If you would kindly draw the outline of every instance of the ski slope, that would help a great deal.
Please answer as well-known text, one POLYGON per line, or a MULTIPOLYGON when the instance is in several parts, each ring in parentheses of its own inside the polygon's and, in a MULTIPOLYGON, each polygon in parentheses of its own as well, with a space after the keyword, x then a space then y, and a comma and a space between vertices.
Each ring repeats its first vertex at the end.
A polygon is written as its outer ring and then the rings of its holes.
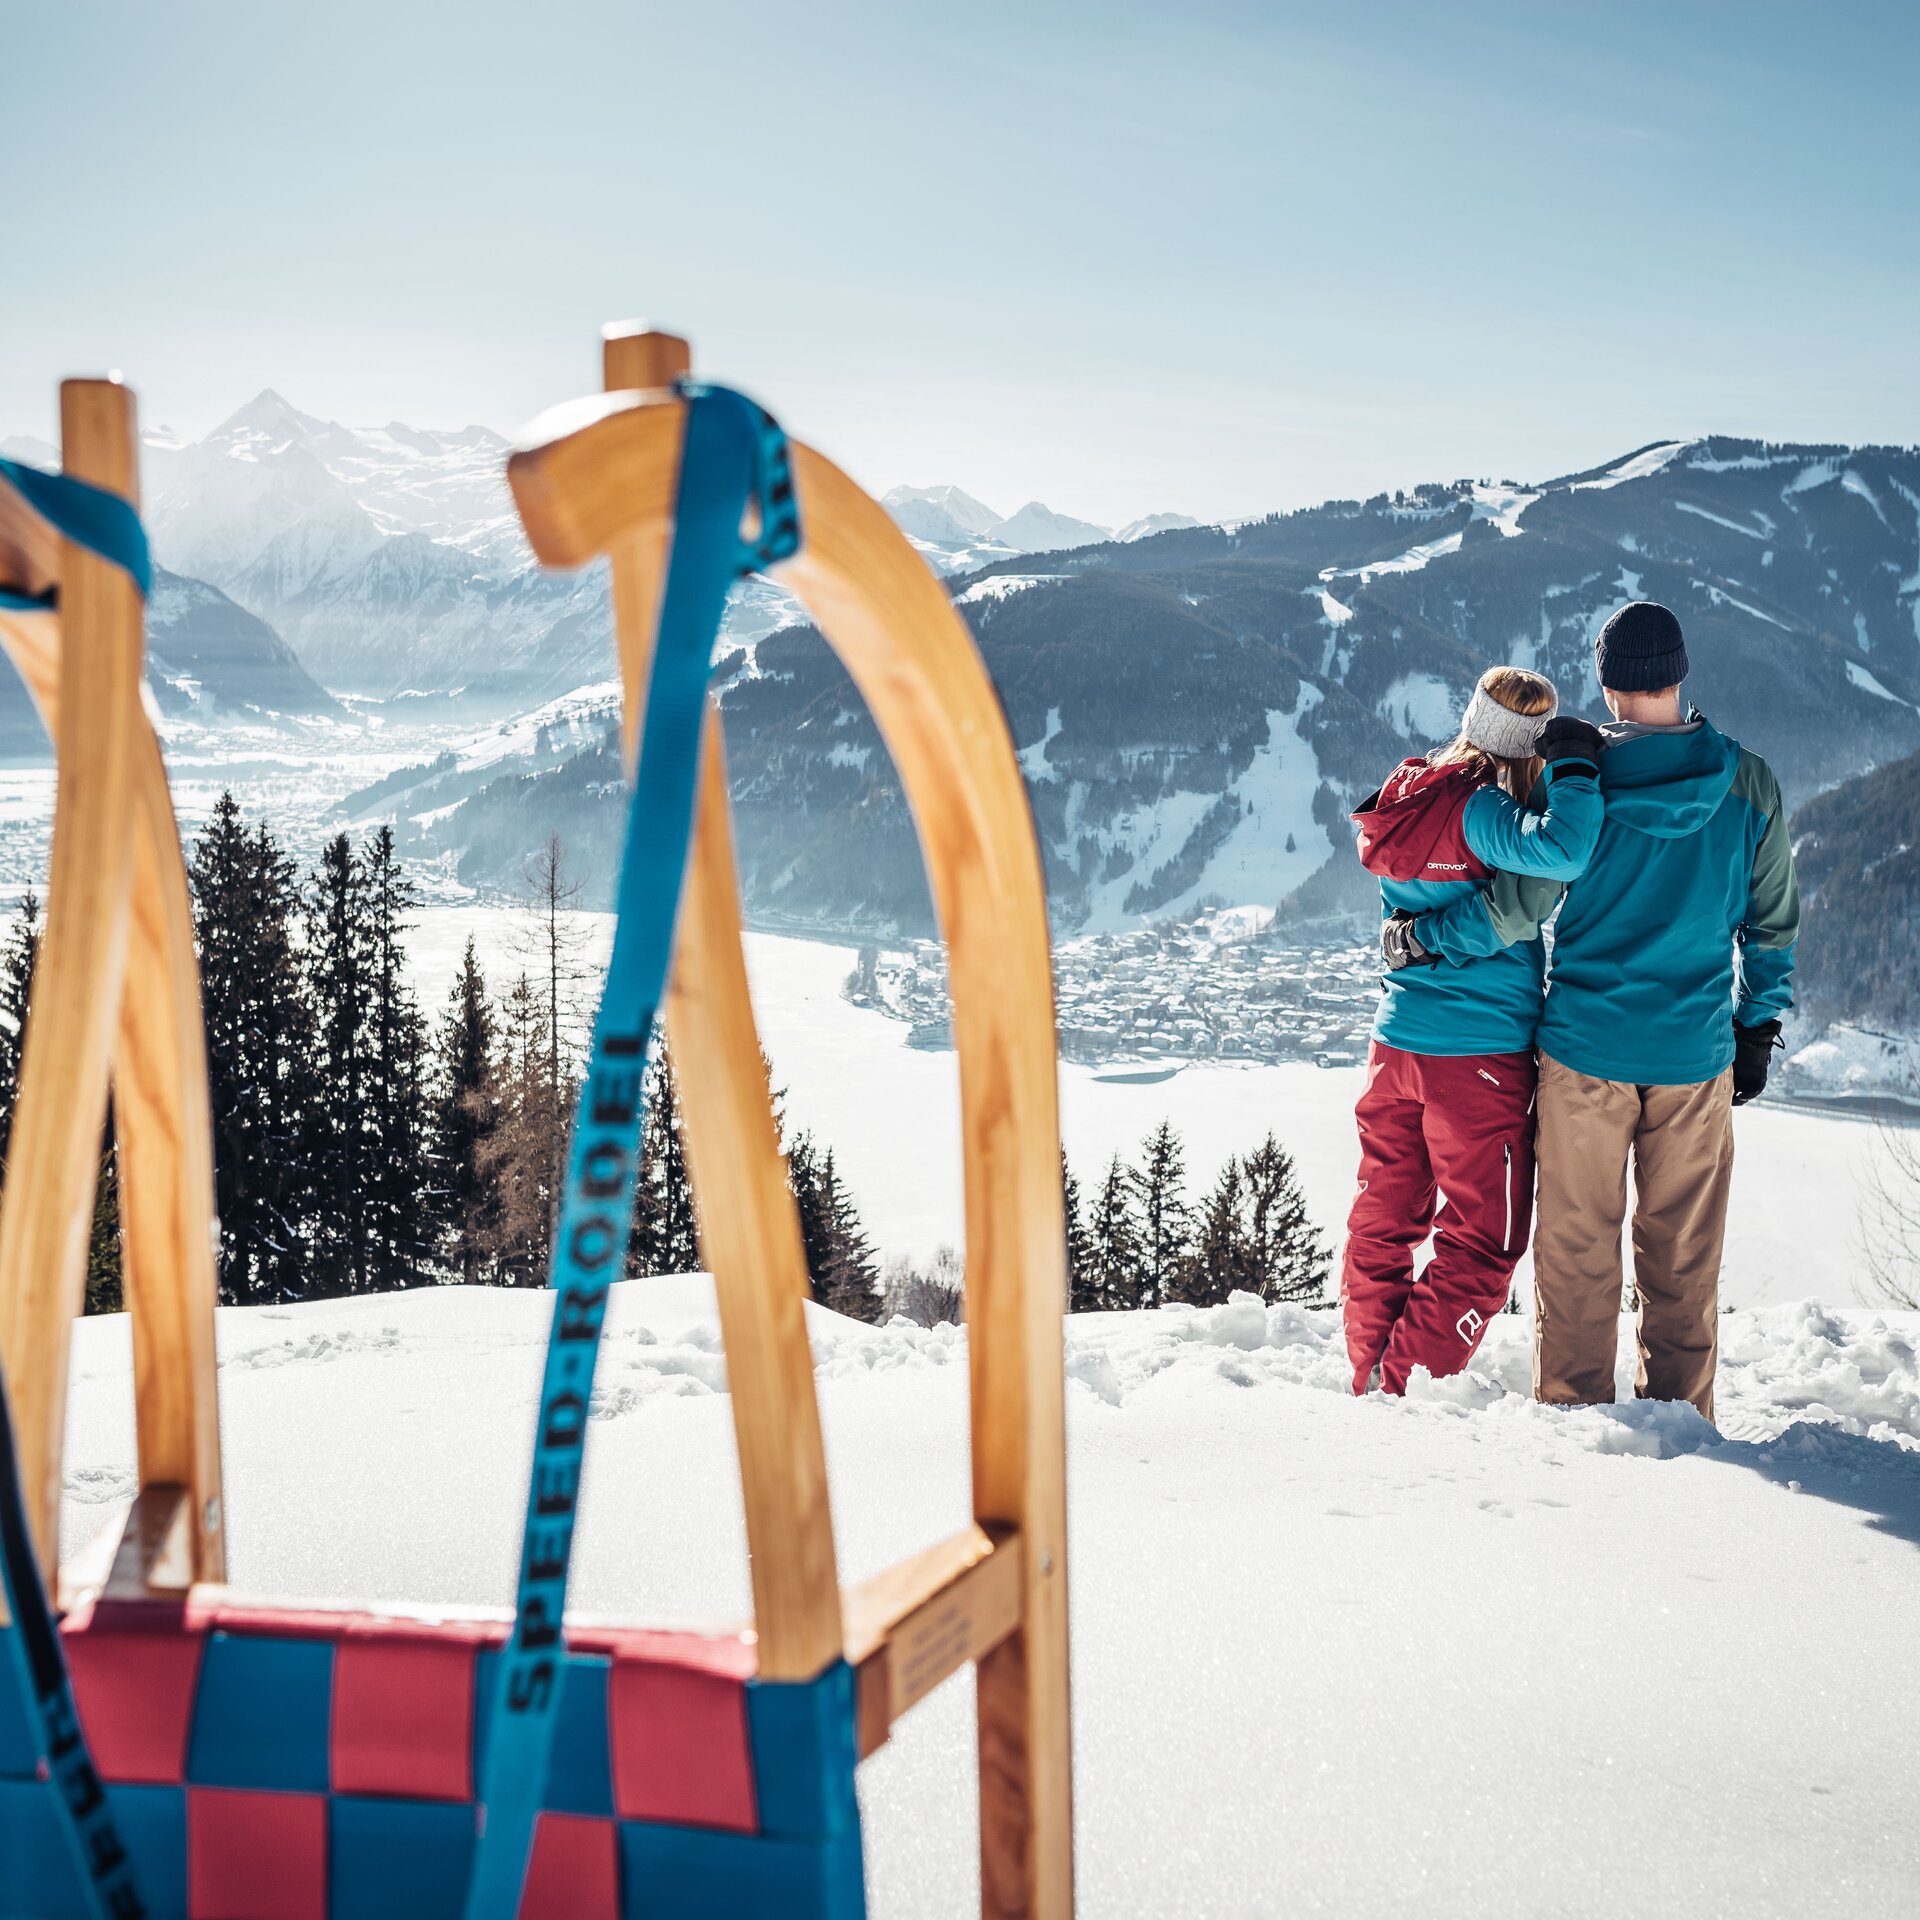
MULTIPOLYGON (((1728 1317, 1721 1388, 1724 1440, 1684 1407, 1543 1411, 1526 1400, 1525 1323, 1501 1316, 1476 1374, 1397 1402, 1347 1397, 1332 1314, 1233 1305, 1070 1320, 1068 1411, 1080 1911, 1089 1916, 1271 1915, 1910 1916, 1920 1895, 1920 1712, 1920 1369, 1920 1320, 1804 1306, 1728 1317)), ((233 1577, 243 1589, 296 1597, 508 1602, 548 1301, 540 1294, 447 1289, 339 1303, 222 1312, 219 1339, 233 1577)), ((635 1281, 617 1289, 589 1442, 576 1606, 634 1616, 745 1615, 748 1589, 724 1369, 707 1282, 635 1281)), ((860 1578, 961 1524, 968 1514, 963 1333, 866 1327, 812 1312, 843 1578, 860 1578)), ((970 1683, 958 1678, 912 1715, 862 1774, 872 1911, 882 1920, 976 1911, 970 1683)), ((72 1545, 134 1484, 127 1322, 116 1316, 77 1327, 64 1527, 72 1545)))

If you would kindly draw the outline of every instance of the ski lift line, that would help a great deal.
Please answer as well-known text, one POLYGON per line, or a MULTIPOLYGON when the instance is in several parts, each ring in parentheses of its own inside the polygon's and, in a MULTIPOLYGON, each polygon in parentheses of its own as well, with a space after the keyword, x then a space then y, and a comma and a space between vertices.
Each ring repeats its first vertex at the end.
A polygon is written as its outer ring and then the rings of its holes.
MULTIPOLYGON (((149 567, 136 509, 137 461, 133 397, 115 381, 68 381, 60 389, 64 472, 56 476, 8 462, 0 479, 60 534, 57 581, 40 546, 31 586, 36 612, 61 607, 60 666, 90 697, 65 701, 53 718, 58 764, 52 872, 0 1218, 0 1566, 7 1602, 6 1641, 32 1746, 89 1909, 103 1920, 122 1920, 146 1912, 113 1811, 82 1731, 47 1588, 57 1562, 60 1462, 70 1325, 80 1301, 113 1042, 113 1016, 124 986, 134 865, 132 821, 143 806, 138 734, 149 727, 139 701, 149 567), (28 1416, 16 1430, 14 1400, 28 1416)), ((17 615, 24 596, 9 592, 4 610, 17 615)))
MULTIPOLYGON (((1049 948, 1037 844, 1012 745, 976 647, 931 574, 877 505, 823 457, 798 442, 791 448, 808 541, 778 574, 803 600, 871 707, 909 797, 951 957, 963 1101, 975 1528, 845 1596, 847 1654, 859 1671, 862 1751, 884 1736, 891 1688, 913 1640, 936 1680, 975 1659, 981 1756, 981 1905, 987 1914, 1068 1914, 1072 1906, 1071 1773, 1067 1664, 1061 1322, 1064 1268, 1049 948), (1016 1630, 1003 1634, 993 1600, 1010 1591, 1016 1630), (853 1627, 879 1620, 871 1649, 853 1627)), ((624 391, 556 410, 531 426, 508 471, 531 546, 545 565, 573 568, 611 553, 641 554, 669 520, 681 410, 665 396, 624 391)), ((717 1095, 705 1074, 690 1073, 682 1092, 696 1192, 711 1192, 697 1140, 725 1124, 702 1108, 717 1095)), ((735 1378, 734 1409, 746 1479, 750 1422, 782 1420, 790 1410, 751 1402, 735 1378)), ((709 931, 738 943, 730 861, 709 931)), ((674 973, 712 1019, 715 990, 684 963, 674 973)), ((747 1285, 709 1250, 725 1321, 731 1290, 747 1285)), ((747 1207, 736 1186, 724 1181, 705 1217, 747 1207)), ((728 1021, 752 1033, 743 977, 728 1021)), ((702 835, 724 848, 722 827, 703 819, 702 835)), ((703 885, 690 880, 688 926, 703 885)), ((726 1320, 730 1373, 734 1366, 734 1324, 726 1320)), ((631 597, 645 605, 644 572, 631 597)))
POLYGON ((656 1012, 665 993, 694 820, 707 678, 728 592, 737 578, 791 552, 800 540, 782 437, 771 421, 742 397, 722 389, 686 389, 672 547, 629 802, 613 944, 573 1129, 552 1261, 555 1301, 537 1424, 514 1624, 498 1673, 494 1720, 480 1787, 481 1827, 464 1909, 468 1920, 512 1920, 519 1908, 547 1775, 563 1672, 562 1631, 589 1403, 610 1281, 624 1274, 644 1109, 644 1072, 656 1012), (740 535, 748 504, 757 506, 762 538, 750 547, 740 535))

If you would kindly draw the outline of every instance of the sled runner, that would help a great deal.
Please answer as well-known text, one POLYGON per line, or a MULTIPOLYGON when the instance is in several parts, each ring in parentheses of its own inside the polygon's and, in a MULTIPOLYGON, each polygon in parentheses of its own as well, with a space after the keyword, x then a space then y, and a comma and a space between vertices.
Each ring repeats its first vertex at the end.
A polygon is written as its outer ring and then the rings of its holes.
MULTIPOLYGON (((78 1304, 107 1076, 115 1083, 140 1418, 141 1492, 118 1537, 66 1580, 63 1643, 91 1763, 26 1687, 0 1686, 0 1913, 229 1916, 763 1914, 851 1916, 865 1912, 854 1768, 908 1708, 963 1665, 977 1663, 983 1913, 1065 1915, 1072 1907, 1061 1352, 1064 1269, 1049 953, 1038 850, 997 697, 948 597, 875 502, 734 394, 684 385, 685 343, 614 329, 605 344, 609 395, 537 421, 509 474, 534 552, 555 567, 611 556, 634 801, 615 942, 556 1240, 555 1311, 514 1619, 303 1609, 245 1600, 224 1588, 212 1364, 211 1174, 190 913, 157 744, 140 711, 137 569, 49 534, 44 516, 0 486, 0 625, 54 724, 61 768, 44 969, 37 989, 0 1231, 0 1323, 33 1539, 53 1578, 68 1323, 78 1304), (914 808, 950 953, 964 1107, 975 1525, 842 1594, 804 1316, 806 1262, 770 1112, 743 964, 720 723, 703 687, 725 587, 743 567, 773 566, 804 600, 874 709, 914 808), (755 1630, 690 1634, 561 1624, 591 1360, 630 1205, 639 1066, 672 951, 667 1002, 693 1177, 725 1335, 751 1561, 755 1630)), ((120 460, 86 470, 132 493, 131 403, 117 390, 120 460)), ((41 1587, 30 1581, 11 1640, 24 1647, 41 1587)), ((89 443, 66 416, 70 467, 89 443)))

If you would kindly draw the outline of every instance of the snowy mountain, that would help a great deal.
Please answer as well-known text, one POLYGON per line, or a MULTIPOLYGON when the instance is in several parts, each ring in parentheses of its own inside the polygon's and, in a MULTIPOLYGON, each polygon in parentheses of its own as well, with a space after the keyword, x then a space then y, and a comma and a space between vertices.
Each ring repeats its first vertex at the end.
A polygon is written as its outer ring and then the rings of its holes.
POLYGON ((897 487, 882 497, 891 515, 941 574, 973 573, 1000 560, 1033 553, 1070 551, 1112 540, 1129 541, 1153 532, 1198 525, 1191 517, 1173 513, 1158 513, 1134 521, 1118 532, 1055 511, 1034 500, 1004 518, 955 486, 922 487, 897 487))
MULTIPOLYGON (((1589 471, 1531 485, 1462 480, 1220 528, 1179 529, 1042 556, 1006 556, 954 584, 999 687, 1022 755, 1060 926, 1095 931, 1214 904, 1278 904, 1292 921, 1351 911, 1366 899, 1344 816, 1396 759, 1450 734, 1474 680, 1490 661, 1511 660, 1552 674, 1569 709, 1598 713, 1590 639, 1610 609, 1637 595, 1662 599, 1681 615, 1696 667, 1690 691, 1714 720, 1770 757, 1791 803, 1920 745, 1920 451, 1710 440, 1664 442, 1589 471)), ((747 903, 762 922, 921 932, 933 927, 916 845, 889 760, 866 711, 817 635, 802 627, 765 638, 724 691, 747 903)), ((470 882, 504 880, 529 827, 557 826, 599 873, 613 871, 615 756, 599 743, 537 769, 526 763, 417 831, 425 849, 456 852, 470 882)))

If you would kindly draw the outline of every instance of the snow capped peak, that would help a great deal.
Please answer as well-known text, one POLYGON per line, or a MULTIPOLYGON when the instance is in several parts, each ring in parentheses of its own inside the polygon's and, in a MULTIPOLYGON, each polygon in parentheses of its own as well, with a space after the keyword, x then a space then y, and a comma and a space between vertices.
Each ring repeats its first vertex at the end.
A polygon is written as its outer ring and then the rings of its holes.
POLYGON ((1055 512, 1039 500, 1028 502, 994 529, 994 537, 1022 552, 1064 550, 1108 541, 1112 536, 1108 529, 1055 512))
POLYGON ((1203 524, 1191 516, 1175 512, 1158 512, 1136 519, 1121 527, 1112 537, 1118 542, 1130 543, 1162 532, 1194 528, 1203 524))
POLYGON ((902 486, 895 488, 885 495, 882 503, 891 509, 916 504, 924 504, 944 515, 966 533, 978 537, 990 535, 1000 523, 1001 516, 956 486, 941 485, 921 488, 902 486))

